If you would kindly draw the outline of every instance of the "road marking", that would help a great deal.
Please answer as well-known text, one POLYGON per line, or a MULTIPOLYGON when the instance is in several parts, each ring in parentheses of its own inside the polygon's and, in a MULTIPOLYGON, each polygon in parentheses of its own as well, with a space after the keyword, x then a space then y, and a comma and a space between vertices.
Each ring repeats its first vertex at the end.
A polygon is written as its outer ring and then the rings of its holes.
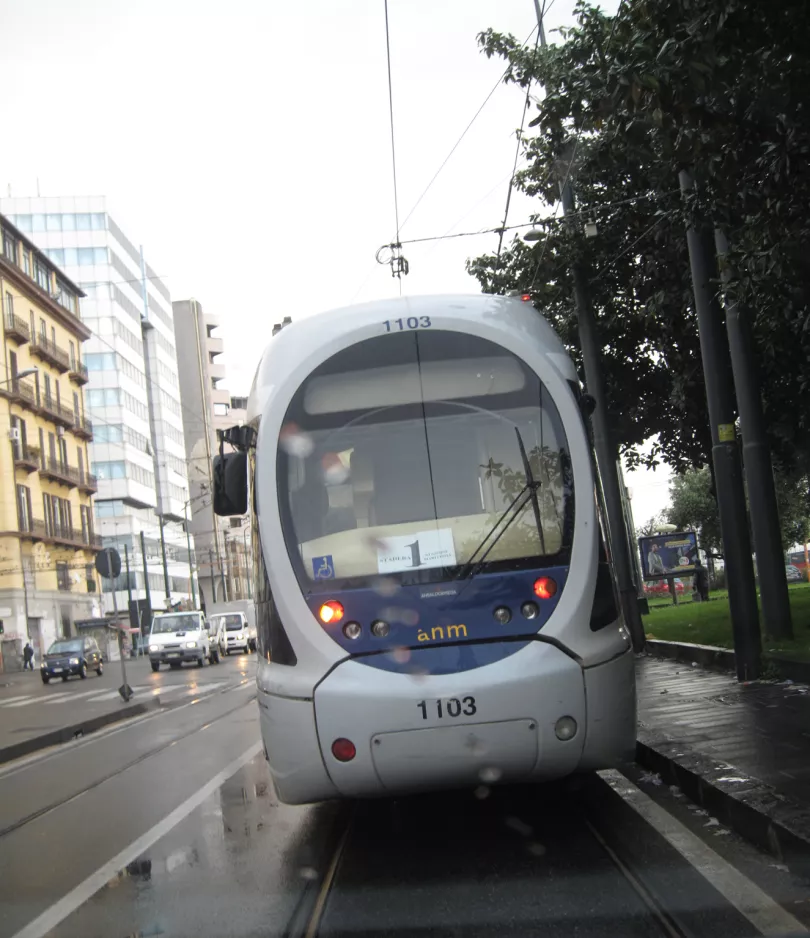
POLYGON ((702 840, 617 770, 605 770, 598 773, 624 801, 652 826, 722 895, 765 936, 804 935, 810 934, 807 928, 752 881, 713 850, 702 840))
POLYGON ((232 776, 262 751, 263 743, 257 742, 160 821, 88 877, 81 883, 15 934, 12 938, 42 938, 94 895, 118 873, 164 836, 216 791, 232 776))
POLYGON ((6 698, 0 701, 0 706, 5 706, 13 702, 18 701, 24 700, 28 699, 31 695, 20 695, 18 696, 6 698))

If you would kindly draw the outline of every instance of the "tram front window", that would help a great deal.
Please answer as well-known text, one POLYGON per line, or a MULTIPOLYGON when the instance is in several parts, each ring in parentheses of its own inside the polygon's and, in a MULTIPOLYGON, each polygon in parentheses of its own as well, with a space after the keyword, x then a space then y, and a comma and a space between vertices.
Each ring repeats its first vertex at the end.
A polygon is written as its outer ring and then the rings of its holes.
POLYGON ((512 569, 561 562, 570 548, 573 520, 572 472, 560 416, 547 390, 524 363, 494 343, 457 333, 429 331, 370 339, 337 354, 317 369, 298 390, 287 413, 279 443, 279 495, 285 536, 301 585, 307 592, 323 580, 362 584, 387 575, 403 583, 432 581, 457 575, 471 560, 480 561, 479 545, 505 511, 510 523, 481 564, 481 569, 512 569), (527 462, 533 491, 527 485, 527 462))

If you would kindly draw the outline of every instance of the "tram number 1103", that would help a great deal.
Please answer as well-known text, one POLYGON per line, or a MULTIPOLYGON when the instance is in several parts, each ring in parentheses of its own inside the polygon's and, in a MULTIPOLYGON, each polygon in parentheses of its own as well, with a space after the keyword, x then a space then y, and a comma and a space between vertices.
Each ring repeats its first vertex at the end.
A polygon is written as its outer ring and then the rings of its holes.
POLYGON ((460 698, 438 699, 432 701, 424 700, 417 703, 417 707, 421 710, 422 718, 426 721, 434 709, 439 720, 448 717, 455 718, 461 715, 470 716, 477 714, 475 698, 471 696, 460 698))
POLYGON ((404 331, 422 328, 430 328, 432 324, 430 316, 422 316, 420 317, 410 317, 406 319, 387 320, 382 323, 386 328, 386 332, 404 331))

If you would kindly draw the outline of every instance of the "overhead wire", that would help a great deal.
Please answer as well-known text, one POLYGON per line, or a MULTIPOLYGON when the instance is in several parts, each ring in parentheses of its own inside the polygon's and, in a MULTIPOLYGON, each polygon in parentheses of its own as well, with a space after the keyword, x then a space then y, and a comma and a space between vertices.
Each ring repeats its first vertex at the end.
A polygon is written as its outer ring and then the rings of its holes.
MULTIPOLYGON (((388 0, 384 0, 386 49, 389 108, 391 147, 394 206, 396 233, 395 244, 399 246, 400 238, 400 232, 396 159, 395 134, 391 63, 388 0)), ((402 293, 402 278, 398 275, 400 296, 402 293)), ((393 275, 395 276, 394 257, 391 261, 393 275)))
MULTIPOLYGON (((468 133, 479 116, 502 83, 509 71, 508 66, 498 79, 462 132, 420 195, 402 223, 403 228, 414 213, 438 177, 468 133)), ((522 44, 522 47, 526 45, 539 27, 535 25, 522 44)))

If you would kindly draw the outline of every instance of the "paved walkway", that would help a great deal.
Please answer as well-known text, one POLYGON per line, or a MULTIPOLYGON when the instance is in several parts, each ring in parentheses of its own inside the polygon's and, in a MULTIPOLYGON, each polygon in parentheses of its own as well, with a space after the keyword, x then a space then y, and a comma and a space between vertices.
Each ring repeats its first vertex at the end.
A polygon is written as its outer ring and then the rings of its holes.
POLYGON ((706 670, 673 661, 644 657, 637 661, 639 721, 641 727, 665 736, 700 754, 728 764, 768 784, 792 799, 810 807, 810 689, 803 685, 788 683, 767 683, 739 684, 733 676, 706 670))

